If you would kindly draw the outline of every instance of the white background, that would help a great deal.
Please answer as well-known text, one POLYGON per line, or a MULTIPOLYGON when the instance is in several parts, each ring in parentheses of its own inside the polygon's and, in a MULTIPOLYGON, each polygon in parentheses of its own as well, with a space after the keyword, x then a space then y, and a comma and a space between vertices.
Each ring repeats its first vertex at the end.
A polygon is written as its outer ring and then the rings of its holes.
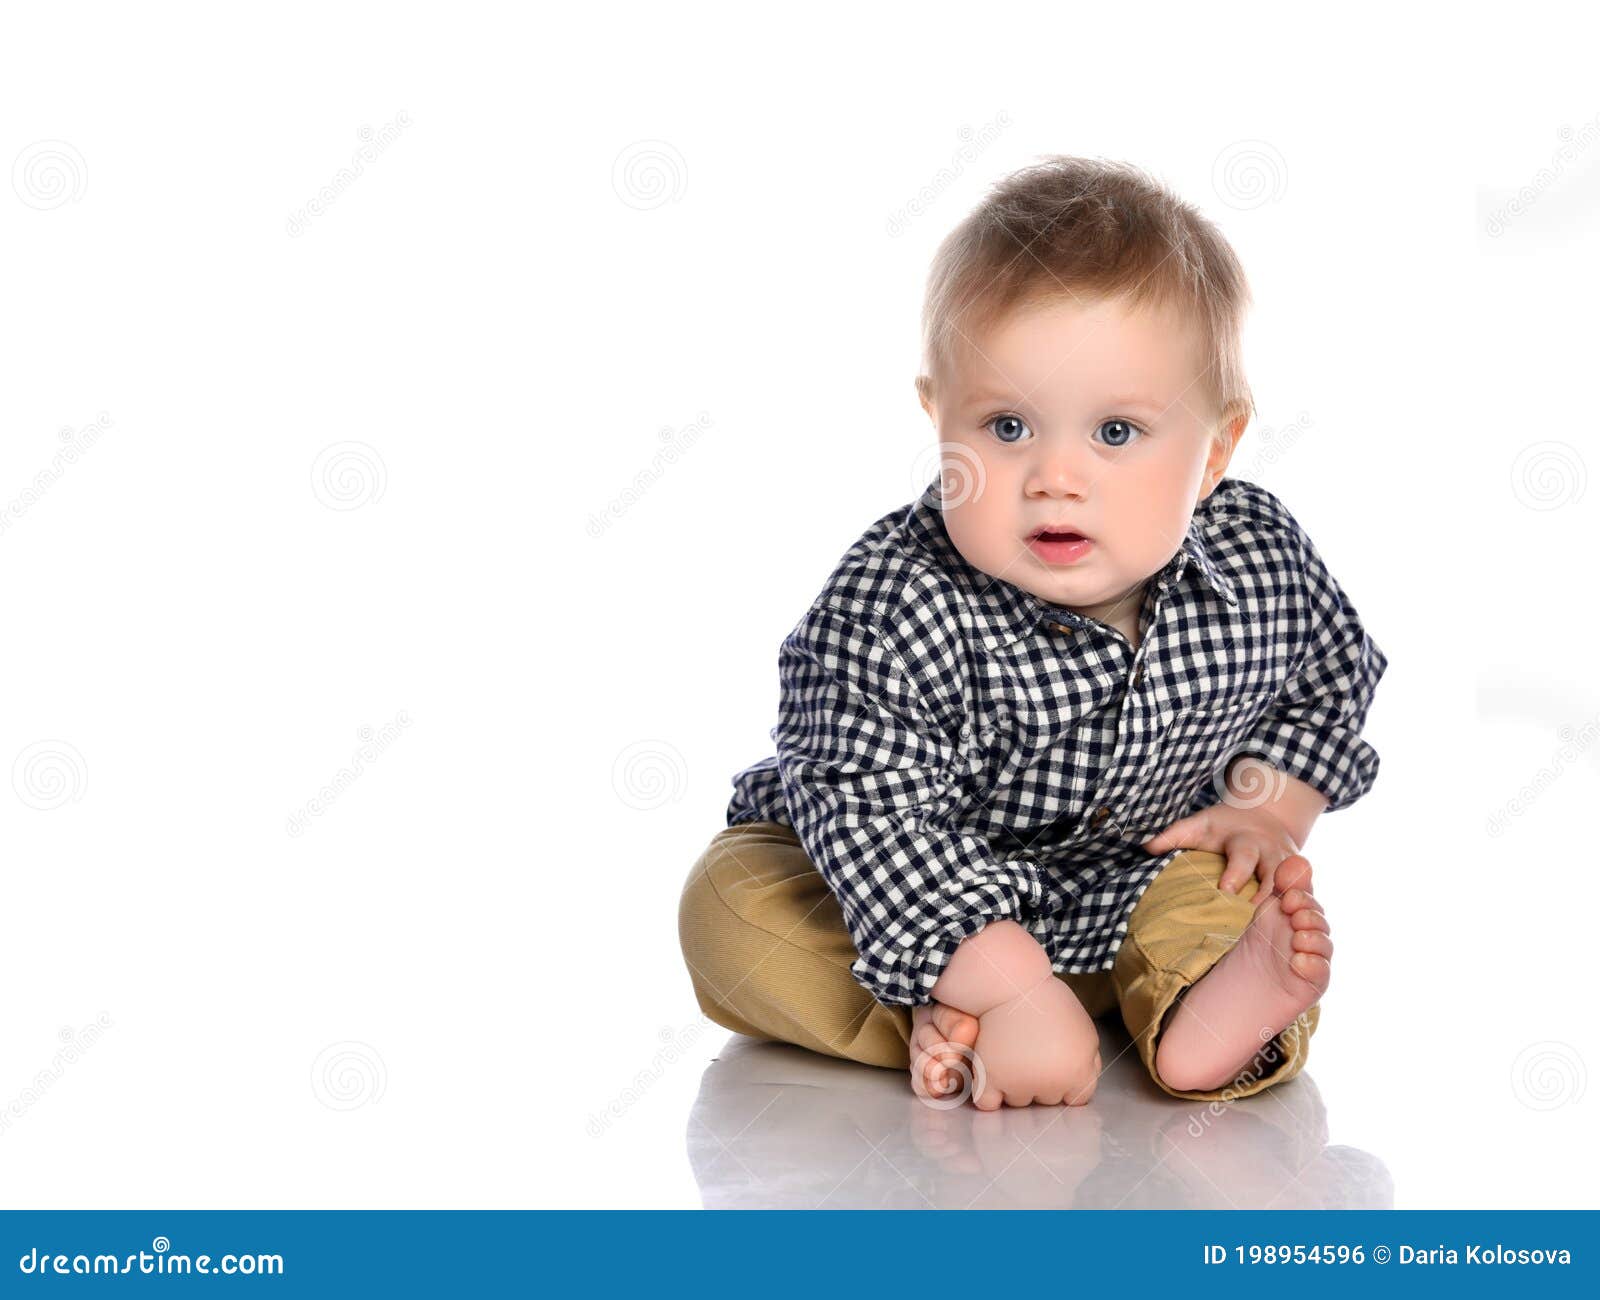
POLYGON ((684 1117, 724 1032, 701 1021, 677 948, 676 899, 691 862, 721 823, 732 773, 769 752, 778 644, 854 537, 920 488, 932 430, 914 400, 917 313, 929 254, 994 179, 1049 152, 1135 160, 1214 216, 1240 253, 1257 296, 1246 353, 1259 411, 1234 467, 1280 494, 1313 537, 1392 663, 1369 723, 1383 772, 1372 796, 1319 824, 1308 847, 1339 948, 1312 1064, 1334 1137, 1382 1157, 1402 1206, 1592 1206, 1596 1103, 1594 809, 1599 744, 1563 761, 1559 728, 1594 728, 1595 328, 1600 108, 1578 11, 1521 5, 1474 38, 1457 15, 1346 8, 1309 26, 1274 5, 1217 12, 943 6, 676 9, 273 5, 248 16, 210 6, 53 6, 7 13, 0 43, 0 269, 0 561, 5 687, 0 736, 0 1202, 7 1206, 697 1206, 684 1117), (397 737, 296 836, 287 824, 386 725, 397 737), (1487 820, 1545 767, 1557 777, 1496 835, 1487 820), (404 121, 349 185, 337 182, 364 137, 404 121), (1489 234, 1508 197, 1531 185, 1527 209, 1489 234), (1540 181, 1567 128, 1573 158, 1540 181))

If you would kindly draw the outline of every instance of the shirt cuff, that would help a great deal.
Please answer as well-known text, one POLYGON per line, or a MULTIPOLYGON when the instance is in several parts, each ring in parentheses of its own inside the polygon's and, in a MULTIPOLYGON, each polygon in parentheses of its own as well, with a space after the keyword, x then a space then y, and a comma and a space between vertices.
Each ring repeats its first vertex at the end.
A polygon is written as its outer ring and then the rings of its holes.
POLYGON ((1039 863, 1030 853, 1000 859, 984 869, 964 867, 957 871, 954 892, 945 892, 930 916, 909 919, 860 950, 850 973, 879 1003, 888 1006, 919 1006, 932 1002, 931 991, 962 942, 996 920, 1011 919, 1029 928, 1029 921, 1042 905, 1043 895, 1039 863))
POLYGON ((1372 790, 1379 768, 1379 753, 1355 731, 1339 723, 1318 727, 1267 719, 1235 753, 1257 758, 1276 770, 1309 785, 1329 800, 1324 812, 1333 812, 1349 805, 1372 790))

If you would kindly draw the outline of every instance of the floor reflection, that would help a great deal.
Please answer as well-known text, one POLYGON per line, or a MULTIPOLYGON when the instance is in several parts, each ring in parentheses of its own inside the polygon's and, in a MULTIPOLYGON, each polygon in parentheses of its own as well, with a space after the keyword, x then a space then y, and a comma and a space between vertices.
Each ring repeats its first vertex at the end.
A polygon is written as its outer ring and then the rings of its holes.
POLYGON ((1272 1090, 1227 1104, 1182 1101, 1159 1090, 1145 1073, 1115 1019, 1101 1022, 1103 1059, 1112 1061, 1088 1107, 978 1111, 969 1104, 938 1110, 916 1099, 903 1075, 817 1055, 801 1048, 734 1035, 704 1074, 688 1123, 688 1153, 706 1208, 1207 1208, 1226 1209, 1393 1208, 1393 1182, 1380 1159, 1354 1148, 1328 1145, 1326 1111, 1309 1071, 1272 1090))

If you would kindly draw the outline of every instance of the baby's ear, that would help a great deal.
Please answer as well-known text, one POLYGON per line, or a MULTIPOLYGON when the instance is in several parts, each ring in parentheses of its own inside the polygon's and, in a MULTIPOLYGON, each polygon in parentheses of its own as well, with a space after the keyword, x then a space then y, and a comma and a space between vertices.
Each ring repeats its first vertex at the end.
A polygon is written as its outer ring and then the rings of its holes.
POLYGON ((933 404, 933 382, 930 376, 924 374, 916 376, 915 385, 921 405, 931 419, 935 419, 935 410, 933 404))

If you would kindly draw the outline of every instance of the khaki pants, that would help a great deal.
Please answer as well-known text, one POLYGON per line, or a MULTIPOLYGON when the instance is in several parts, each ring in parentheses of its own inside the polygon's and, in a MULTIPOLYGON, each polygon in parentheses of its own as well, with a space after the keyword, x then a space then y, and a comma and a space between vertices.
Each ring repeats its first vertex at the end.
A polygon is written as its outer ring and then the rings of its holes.
MULTIPOLYGON (((849 973, 857 955, 837 901, 789 826, 760 820, 718 831, 691 871, 680 901, 679 927, 682 949, 700 1007, 715 1023, 746 1035, 789 1042, 828 1055, 886 1068, 909 1069, 910 1007, 881 1005, 849 973)), ((1273 1049, 1225 1087, 1205 1092, 1173 1090, 1162 1082, 1154 1069, 1158 1036, 1180 995, 1224 955, 1250 921, 1258 882, 1253 877, 1234 895, 1217 889, 1225 858, 1215 853, 1186 849, 1146 888, 1131 917, 1129 929, 1110 971, 1060 975, 1096 1019, 1118 1008, 1146 1068, 1157 1084, 1177 1098, 1221 1100, 1248 1096, 1295 1077, 1304 1067, 1321 1008, 1314 1004, 1277 1037, 1273 1049)))

